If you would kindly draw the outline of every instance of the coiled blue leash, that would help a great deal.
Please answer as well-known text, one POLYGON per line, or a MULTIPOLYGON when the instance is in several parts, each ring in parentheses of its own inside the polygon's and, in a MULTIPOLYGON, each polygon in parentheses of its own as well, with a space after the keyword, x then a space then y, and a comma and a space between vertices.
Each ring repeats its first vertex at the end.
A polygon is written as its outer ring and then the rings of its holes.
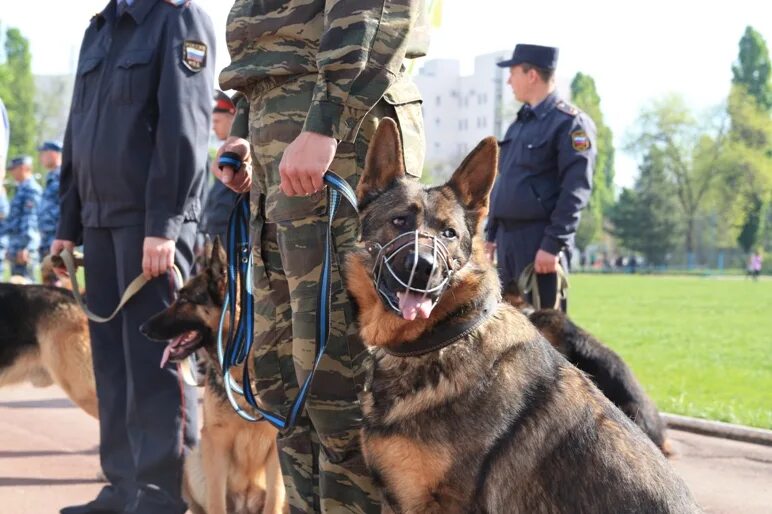
MULTIPOLYGON (((239 198, 230 216, 227 235, 228 265, 228 287, 218 330, 218 356, 222 365, 225 389, 229 401, 237 414, 247 421, 266 420, 280 430, 288 430, 295 426, 305 404, 317 368, 326 350, 329 333, 329 311, 331 299, 331 268, 333 247, 332 238, 332 225, 342 198, 347 200, 356 211, 357 207, 356 195, 348 183, 333 172, 329 170, 324 176, 324 181, 327 185, 328 221, 322 269, 318 287, 315 359, 309 374, 302 385, 286 416, 263 409, 258 405, 251 383, 247 359, 253 344, 254 307, 252 292, 252 269, 251 246, 249 240, 249 194, 244 194, 239 198), (223 328, 226 312, 230 315, 230 331, 227 343, 223 349, 223 328), (231 367, 244 364, 240 387, 231 374, 231 367), (243 396, 254 413, 247 412, 237 403, 236 394, 243 396), (237 298, 236 284, 240 284, 240 314, 237 319, 236 302, 231 300, 237 298)), ((220 159, 220 165, 233 165, 220 159)))

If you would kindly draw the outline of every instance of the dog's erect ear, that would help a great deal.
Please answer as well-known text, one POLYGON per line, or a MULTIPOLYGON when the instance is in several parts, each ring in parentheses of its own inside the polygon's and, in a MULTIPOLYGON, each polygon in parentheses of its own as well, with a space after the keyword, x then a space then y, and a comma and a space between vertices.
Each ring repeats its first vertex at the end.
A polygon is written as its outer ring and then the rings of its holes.
POLYGON ((480 142, 474 150, 466 157, 447 184, 458 194, 461 201, 467 209, 478 210, 487 209, 489 195, 496 177, 498 158, 498 145, 495 137, 488 137, 480 142))
POLYGON ((384 118, 380 122, 368 148, 364 171, 356 190, 358 202, 361 202, 369 193, 386 188, 394 180, 405 176, 405 172, 401 141, 397 125, 391 118, 384 118))
POLYGON ((209 267, 216 279, 218 280, 226 277, 227 257, 219 236, 216 236, 212 245, 211 254, 209 261, 209 267))

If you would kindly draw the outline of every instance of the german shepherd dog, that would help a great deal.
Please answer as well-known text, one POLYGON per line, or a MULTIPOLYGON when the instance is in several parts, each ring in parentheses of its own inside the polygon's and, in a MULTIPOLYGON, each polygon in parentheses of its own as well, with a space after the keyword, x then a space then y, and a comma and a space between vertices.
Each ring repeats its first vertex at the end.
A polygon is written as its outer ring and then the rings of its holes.
POLYGON ((98 406, 87 320, 70 291, 52 286, 1 283, 0 288, 0 387, 27 381, 38 387, 46 387, 56 383, 73 402, 91 416, 98 417, 98 406))
MULTIPOLYGON (((221 368, 217 355, 217 330, 225 296, 227 279, 225 254, 219 239, 215 239, 210 257, 200 273, 192 278, 179 292, 176 301, 163 311, 148 320, 141 328, 142 332, 151 339, 170 341, 165 350, 162 365, 168 360, 181 361, 199 349, 204 349, 208 366, 203 401, 203 424, 200 445, 184 460, 183 494, 193 514, 236 514, 285 513, 285 491, 278 458, 276 438, 277 430, 267 422, 248 423, 237 415, 227 399, 221 368)), ((234 376, 241 376, 240 367, 232 369, 234 376)))
POLYGON ((630 368, 618 354, 603 344, 595 337, 575 324, 565 313, 552 309, 534 310, 522 297, 518 291, 504 291, 504 299, 525 314, 553 347, 575 366, 587 374, 604 395, 632 420, 660 449, 665 456, 674 455, 666 434, 666 427, 655 404, 648 396, 630 368))
POLYGON ((593 382, 556 352, 524 315, 501 300, 499 278, 483 251, 479 232, 496 172, 498 148, 494 138, 484 139, 443 186, 427 188, 405 177, 400 138, 395 123, 383 119, 370 146, 357 191, 363 244, 346 259, 346 284, 358 307, 361 336, 372 352, 370 375, 362 395, 364 419, 361 435, 364 457, 381 490, 386 512, 415 513, 618 513, 622 512, 673 513, 700 512, 686 486, 647 437, 599 391, 593 382))

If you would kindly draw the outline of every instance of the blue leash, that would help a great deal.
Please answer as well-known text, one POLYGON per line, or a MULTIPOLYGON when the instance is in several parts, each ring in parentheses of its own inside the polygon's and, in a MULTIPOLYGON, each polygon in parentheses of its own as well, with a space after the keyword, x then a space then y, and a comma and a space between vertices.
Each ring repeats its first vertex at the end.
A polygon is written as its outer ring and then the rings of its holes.
POLYGON ((331 267, 333 246, 332 239, 332 224, 343 197, 357 210, 356 195, 348 183, 333 172, 328 170, 323 179, 327 185, 328 221, 323 263, 318 289, 317 308, 316 343, 314 363, 286 417, 259 407, 251 384, 248 363, 245 362, 253 345, 254 306, 253 302, 251 245, 249 239, 249 194, 244 194, 240 196, 230 216, 227 235, 228 265, 228 287, 218 330, 218 353, 222 366, 226 393, 233 408, 244 420, 255 421, 266 420, 280 430, 287 430, 295 426, 305 404, 315 372, 326 350, 329 333, 329 311, 331 300, 331 267), (226 310, 230 317, 230 333, 224 349, 222 336, 226 310), (257 415, 247 412, 238 405, 234 394, 242 395, 257 415), (231 374, 230 368, 243 364, 241 388, 231 374), (240 283, 240 316, 236 316, 236 302, 231 300, 237 298, 236 284, 240 283))

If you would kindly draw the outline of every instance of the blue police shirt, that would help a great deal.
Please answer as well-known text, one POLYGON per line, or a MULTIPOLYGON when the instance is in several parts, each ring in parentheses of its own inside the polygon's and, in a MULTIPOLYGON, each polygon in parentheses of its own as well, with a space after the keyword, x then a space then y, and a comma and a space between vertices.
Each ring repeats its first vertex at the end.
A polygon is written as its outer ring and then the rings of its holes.
POLYGON ((500 143, 499 173, 491 195, 491 206, 486 240, 494 242, 499 223, 547 223, 540 248, 554 255, 572 244, 581 212, 589 200, 592 186, 592 176, 596 153, 596 129, 592 120, 585 114, 562 100, 553 92, 534 108, 524 106, 500 143))
POLYGON ((208 138, 211 124, 211 94, 213 83, 215 37, 210 18, 197 4, 150 0, 134 3, 120 18, 116 12, 116 1, 112 0, 102 12, 94 17, 84 35, 77 69, 70 114, 64 140, 60 191, 61 211, 57 234, 58 239, 81 241, 83 227, 114 227, 143 225, 147 236, 177 239, 182 222, 197 220, 201 210, 200 192, 205 180, 208 138))
POLYGON ((9 213, 2 228, 2 235, 8 235, 8 253, 12 256, 22 250, 26 249, 32 252, 36 252, 40 245, 37 214, 41 195, 41 186, 31 177, 17 185, 16 192, 11 202, 9 213))
POLYGON ((5 189, 0 187, 0 260, 4 259, 5 253, 5 249, 7 248, 8 240, 7 236, 4 233, 4 227, 9 211, 9 205, 5 189))
POLYGON ((51 245, 55 237, 60 208, 59 205, 60 168, 56 168, 47 174, 46 183, 41 199, 38 211, 38 224, 41 240, 41 250, 47 250, 51 245))

